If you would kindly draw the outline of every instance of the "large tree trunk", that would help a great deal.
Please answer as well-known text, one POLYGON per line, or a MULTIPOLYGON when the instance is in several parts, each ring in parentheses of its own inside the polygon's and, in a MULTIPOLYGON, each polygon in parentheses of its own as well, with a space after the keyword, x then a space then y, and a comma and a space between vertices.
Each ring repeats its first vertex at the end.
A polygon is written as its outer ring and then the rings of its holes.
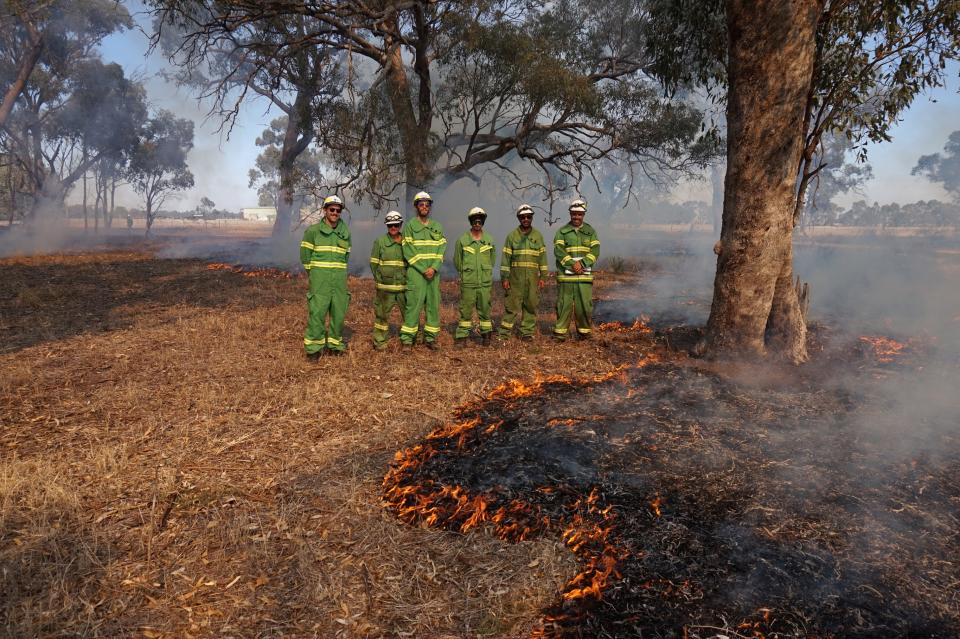
POLYGON ((763 355, 768 350, 795 363, 806 360, 805 329, 792 279, 792 237, 797 167, 802 149, 804 112, 814 64, 816 23, 822 10, 822 0, 727 0, 727 16, 729 36, 728 146, 722 229, 711 313, 707 326, 706 345, 710 354, 763 355))
POLYGON ((308 147, 314 136, 313 124, 311 120, 310 105, 311 96, 309 91, 300 89, 293 105, 287 112, 287 125, 284 136, 278 170, 280 183, 278 188, 276 202, 277 214, 272 232, 273 239, 282 239, 288 236, 293 225, 294 214, 296 209, 297 220, 299 223, 299 209, 295 206, 297 198, 295 192, 295 164, 297 159, 308 147))
MULTIPOLYGON (((31 19, 21 14, 21 19, 28 36, 29 42, 28 48, 21 52, 17 74, 13 81, 4 93, 3 98, 0 102, 0 127, 4 126, 17 100, 25 88, 32 72, 39 60, 43 49, 43 37, 36 28, 31 19)), ((14 14, 19 13, 15 8, 14 14)))

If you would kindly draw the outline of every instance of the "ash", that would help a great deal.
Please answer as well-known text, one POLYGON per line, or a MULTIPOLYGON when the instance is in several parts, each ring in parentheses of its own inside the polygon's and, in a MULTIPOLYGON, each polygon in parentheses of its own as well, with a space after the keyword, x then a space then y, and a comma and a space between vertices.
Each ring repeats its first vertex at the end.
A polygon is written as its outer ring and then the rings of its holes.
POLYGON ((583 568, 545 612, 539 637, 958 637, 960 627, 960 404, 941 391, 913 406, 904 403, 905 386, 944 384, 942 369, 850 366, 847 375, 815 375, 801 383, 777 384, 760 373, 757 382, 734 381, 683 363, 656 363, 626 369, 604 381, 549 380, 524 393, 502 391, 460 412, 460 423, 445 428, 399 457, 384 482, 386 500, 403 520, 460 530, 481 526, 506 539, 559 535, 577 556, 583 568))

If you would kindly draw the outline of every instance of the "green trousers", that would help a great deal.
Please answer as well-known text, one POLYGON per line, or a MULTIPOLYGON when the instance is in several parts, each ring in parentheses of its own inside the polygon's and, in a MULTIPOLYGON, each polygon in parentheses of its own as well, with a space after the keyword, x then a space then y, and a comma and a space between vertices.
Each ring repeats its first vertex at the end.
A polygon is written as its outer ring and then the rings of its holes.
POLYGON ((320 352, 325 348, 335 351, 342 351, 346 348, 342 336, 344 321, 350 297, 347 287, 346 270, 330 270, 312 269, 309 276, 310 290, 307 295, 308 303, 308 321, 304 339, 305 352, 309 354, 320 352))
POLYGON ((592 282, 558 282, 557 315, 557 320, 554 330, 554 335, 559 338, 565 338, 568 333, 568 328, 572 313, 574 315, 577 332, 582 335, 591 334, 592 309, 592 282))
POLYGON ((394 307, 400 308, 401 320, 405 309, 405 293, 380 290, 377 290, 374 302, 375 319, 374 323, 373 338, 374 346, 378 348, 383 347, 389 341, 389 325, 390 315, 394 307))
POLYGON ((454 336, 456 340, 468 337, 472 328, 474 310, 476 310, 481 334, 492 333, 493 326, 490 314, 492 285, 485 287, 461 287, 459 308, 460 312, 460 317, 454 336))
POLYGON ((508 279, 510 287, 505 293, 504 311, 499 330, 499 336, 508 337, 513 331, 518 317, 523 317, 519 328, 520 334, 524 336, 532 336, 536 328, 539 293, 538 283, 540 278, 538 270, 529 268, 514 268, 510 271, 508 279))
POLYGON ((400 341, 404 344, 413 344, 419 329, 421 310, 425 310, 424 342, 434 342, 441 331, 439 312, 440 302, 439 271, 435 274, 432 280, 428 280, 414 268, 410 267, 407 273, 406 304, 404 312, 404 322, 400 329, 400 341))

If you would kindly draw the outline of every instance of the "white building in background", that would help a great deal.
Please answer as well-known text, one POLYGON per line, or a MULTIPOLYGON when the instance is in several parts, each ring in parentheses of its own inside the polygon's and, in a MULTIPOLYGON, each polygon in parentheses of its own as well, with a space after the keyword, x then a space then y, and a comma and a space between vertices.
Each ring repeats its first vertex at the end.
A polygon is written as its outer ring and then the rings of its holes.
POLYGON ((275 221, 277 212, 275 207, 250 207, 241 209, 241 215, 242 219, 247 220, 271 223, 275 221))

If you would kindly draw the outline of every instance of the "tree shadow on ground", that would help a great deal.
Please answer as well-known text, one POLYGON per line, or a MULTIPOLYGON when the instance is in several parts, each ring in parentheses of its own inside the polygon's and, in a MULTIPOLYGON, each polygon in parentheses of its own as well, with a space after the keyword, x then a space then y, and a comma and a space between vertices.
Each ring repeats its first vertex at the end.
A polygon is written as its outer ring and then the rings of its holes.
POLYGON ((127 328, 143 317, 162 322, 164 311, 173 307, 216 308, 229 307, 241 310, 276 304, 289 296, 296 284, 284 279, 252 278, 236 272, 207 269, 204 262, 197 260, 160 260, 126 254, 34 257, 0 261, 0 354, 14 352, 46 342, 56 342, 82 335, 91 335, 127 328))

